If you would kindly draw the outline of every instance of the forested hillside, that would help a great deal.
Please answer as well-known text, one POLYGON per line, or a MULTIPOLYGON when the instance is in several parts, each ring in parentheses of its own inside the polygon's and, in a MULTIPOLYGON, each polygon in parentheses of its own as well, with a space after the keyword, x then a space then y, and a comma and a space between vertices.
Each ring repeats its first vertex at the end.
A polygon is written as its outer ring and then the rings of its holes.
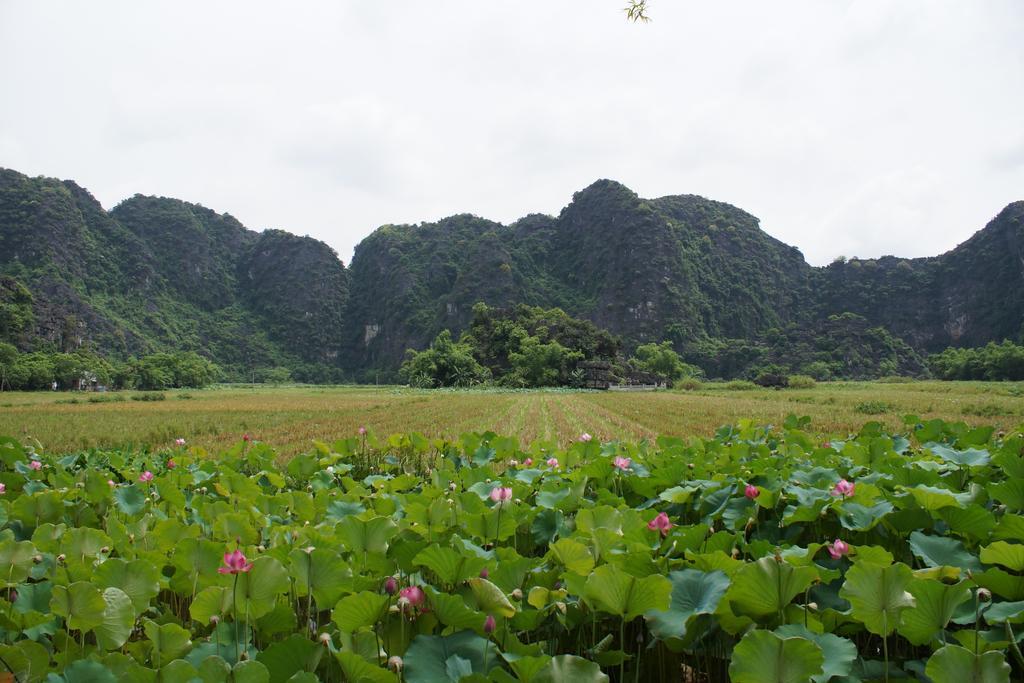
POLYGON ((442 329, 451 329, 455 338, 469 325, 476 302, 507 309, 519 304, 561 309, 619 337, 626 352, 643 343, 670 341, 686 361, 700 366, 708 377, 740 376, 772 367, 829 378, 925 373, 924 356, 951 346, 978 346, 1005 339, 1020 341, 1024 316, 1024 201, 1008 205, 989 225, 952 251, 937 257, 840 260, 822 269, 808 265, 799 251, 762 232, 756 217, 727 204, 687 194, 646 200, 617 182, 602 180, 577 193, 558 216, 532 214, 508 226, 468 214, 431 223, 381 226, 358 245, 349 269, 325 243, 279 230, 251 231, 229 215, 175 199, 135 196, 107 211, 75 182, 30 177, 0 169, 0 338, 24 351, 71 351, 83 348, 118 360, 160 351, 194 351, 218 363, 228 379, 247 377, 260 368, 288 367, 296 378, 309 380, 395 378, 407 348, 425 349, 442 329))

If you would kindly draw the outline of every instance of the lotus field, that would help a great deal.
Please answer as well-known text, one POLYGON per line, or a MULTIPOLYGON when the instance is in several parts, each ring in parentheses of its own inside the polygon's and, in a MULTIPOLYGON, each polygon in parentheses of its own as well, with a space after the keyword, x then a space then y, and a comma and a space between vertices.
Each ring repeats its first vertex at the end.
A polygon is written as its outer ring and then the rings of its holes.
POLYGON ((313 682, 458 682, 734 681, 745 683, 914 680, 953 683, 1022 680, 1024 665, 1018 643, 1024 631, 1024 435, 910 417, 902 433, 887 433, 875 422, 840 440, 811 437, 807 420, 790 417, 780 429, 741 422, 706 438, 660 438, 654 443, 601 443, 583 433, 568 449, 550 450, 486 432, 430 441, 416 433, 381 438, 365 432, 281 462, 270 445, 247 439, 215 455, 180 440, 172 449, 153 453, 95 450, 60 456, 38 453, 10 438, 0 439, 0 634, 0 681, 313 682))

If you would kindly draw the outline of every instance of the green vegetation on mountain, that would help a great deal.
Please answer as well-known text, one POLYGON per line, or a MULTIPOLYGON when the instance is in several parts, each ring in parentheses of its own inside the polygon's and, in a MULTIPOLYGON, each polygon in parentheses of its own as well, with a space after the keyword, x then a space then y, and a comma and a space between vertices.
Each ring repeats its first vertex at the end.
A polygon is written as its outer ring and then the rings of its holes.
POLYGON ((950 347, 980 347, 992 341, 1024 341, 1024 201, 1010 204, 985 228, 951 252, 932 258, 841 259, 823 269, 807 265, 799 251, 763 233, 756 217, 730 205, 687 194, 646 200, 617 182, 601 180, 578 192, 558 216, 532 214, 508 226, 466 214, 417 225, 385 225, 361 241, 347 270, 327 244, 278 230, 250 231, 231 216, 174 199, 134 196, 108 212, 77 184, 0 170, 0 339, 23 352, 64 353, 84 351, 116 363, 157 353, 194 352, 221 367, 225 380, 251 380, 281 368, 298 381, 396 380, 407 349, 425 349, 446 329, 455 341, 465 332, 481 343, 477 362, 494 376, 512 377, 513 352, 525 374, 515 381, 530 384, 556 381, 538 370, 538 358, 558 363, 558 384, 573 363, 552 343, 590 359, 596 354, 558 336, 517 322, 536 342, 500 350, 473 328, 475 306, 481 302, 494 311, 516 311, 520 305, 590 323, 619 346, 597 357, 628 357, 642 347, 669 341, 671 350, 710 378, 755 377, 765 373, 798 373, 822 379, 929 373, 924 357, 950 347))
POLYGON ((929 357, 928 364, 936 378, 948 380, 972 380, 1017 381, 1024 380, 1024 346, 1014 344, 1007 340, 1000 344, 992 342, 981 348, 951 348, 929 357))

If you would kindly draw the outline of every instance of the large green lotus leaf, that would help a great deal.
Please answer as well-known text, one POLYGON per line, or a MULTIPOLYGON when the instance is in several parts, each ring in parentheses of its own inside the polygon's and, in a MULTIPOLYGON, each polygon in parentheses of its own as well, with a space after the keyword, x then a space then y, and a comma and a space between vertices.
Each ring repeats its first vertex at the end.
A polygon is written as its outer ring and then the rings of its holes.
POLYGON ((181 659, 177 659, 170 662, 161 668, 159 672, 159 679, 160 683, 193 683, 198 675, 197 669, 189 662, 181 659))
POLYGON ((1019 600, 1024 599, 1024 577, 1009 573, 999 568, 991 568, 983 572, 972 576, 977 584, 1008 600, 1019 600))
POLYGON ((879 523, 887 515, 893 511, 893 505, 885 500, 869 507, 857 503, 847 502, 843 504, 838 514, 841 523, 844 528, 857 531, 866 531, 871 529, 879 523))
POLYGON ((119 558, 113 558, 105 561, 95 569, 92 580, 99 588, 114 587, 119 588, 127 594, 132 602, 137 617, 147 610, 151 601, 160 591, 160 575, 156 566, 145 560, 135 560, 129 561, 119 558))
POLYGON ((599 665, 576 656, 566 654, 554 656, 529 679, 531 683, 605 683, 609 682, 609 677, 602 672, 599 665))
POLYGON ((189 608, 190 617, 201 624, 208 624, 214 615, 219 618, 229 613, 231 609, 231 598, 230 589, 220 586, 210 586, 200 591, 192 602, 189 608))
POLYGON ((823 673, 824 655, 822 650, 815 642, 799 637, 783 638, 769 631, 753 630, 746 634, 734 648, 729 672, 732 683, 804 683, 823 673))
POLYGON ((667 610, 671 603, 672 584, 666 577, 654 575, 639 579, 613 565, 602 565, 594 570, 586 581, 583 597, 598 610, 622 617, 627 621, 652 610, 667 610))
POLYGON ((5 539, 0 544, 0 575, 3 579, 5 586, 12 587, 25 581, 28 577, 33 565, 33 558, 37 552, 35 546, 30 541, 15 541, 11 539, 5 539))
POLYGON ((924 447, 945 461, 960 466, 965 466, 978 467, 988 465, 990 458, 989 451, 971 448, 966 450, 961 451, 953 449, 946 445, 935 443, 925 443, 924 447))
POLYGON ((189 632, 176 624, 170 623, 160 625, 154 621, 146 619, 143 623, 143 629, 146 636, 153 645, 152 657, 153 663, 158 668, 182 656, 190 650, 192 646, 189 632))
POLYGON ((98 529, 86 527, 77 527, 69 530, 61 539, 61 550, 69 560, 73 558, 79 561, 84 561, 89 558, 93 558, 100 554, 102 548, 111 546, 112 542, 109 536, 98 529))
POLYGON ((106 604, 102 617, 102 623, 96 626, 94 630, 98 645, 104 650, 115 650, 123 646, 130 636, 135 622, 135 610, 130 598, 125 592, 118 588, 108 587, 103 591, 102 596, 106 604))
POLYGON ((389 596, 367 591, 341 598, 332 611, 332 620, 343 632, 352 633, 362 628, 372 626, 381 620, 385 613, 389 600, 389 596))
POLYGON ((858 656, 856 645, 848 639, 829 633, 815 633, 809 630, 801 624, 786 624, 775 629, 774 633, 783 638, 791 638, 795 637, 804 638, 817 644, 821 649, 824 655, 823 672, 813 677, 814 683, 825 683, 834 677, 844 677, 849 675, 858 656))
POLYGON ((212 585, 219 585, 221 581, 217 570, 222 565, 225 549, 222 544, 203 539, 184 539, 176 546, 171 558, 171 564, 176 568, 170 582, 172 589, 181 596, 193 596, 196 592, 212 585))
POLYGON ((49 668, 50 658, 48 651, 39 643, 29 640, 21 640, 14 645, 0 644, 0 655, 18 681, 22 683, 37 683, 45 679, 49 668))
POLYGON ((413 559, 414 565, 428 567, 444 584, 455 585, 473 576, 478 576, 486 561, 481 558, 467 556, 451 548, 444 548, 434 543, 420 552, 413 559))
POLYGON ((58 585, 53 587, 50 608, 54 614, 64 617, 69 628, 81 631, 89 631, 103 623, 103 613, 106 607, 106 603, 100 590, 93 584, 89 582, 75 582, 66 587, 58 585))
MULTIPOLYGON (((360 683, 398 683, 398 679, 395 675, 379 666, 372 664, 359 655, 349 651, 339 651, 335 655, 345 676, 345 680, 360 683)), ((413 681, 407 674, 405 681, 413 681)))
POLYGON ((1011 544, 1005 541, 997 541, 987 546, 982 548, 980 553, 981 561, 987 564, 998 564, 1016 572, 1020 572, 1024 571, 1024 545, 1020 544, 1011 544))
POLYGON ((584 533, 590 533, 599 528, 607 529, 619 535, 622 531, 622 513, 617 509, 606 505, 594 508, 581 510, 576 517, 577 529, 584 533))
POLYGON ((937 536, 929 536, 914 530, 909 537, 909 544, 913 553, 929 567, 949 566, 972 571, 980 571, 982 566, 977 557, 967 551, 962 543, 954 539, 937 536))
POLYGON ((288 574, 284 567, 275 557, 263 556, 253 562, 250 571, 237 574, 237 586, 230 589, 234 605, 234 613, 237 618, 257 619, 274 609, 277 596, 288 591, 290 587, 288 574))
POLYGON ((510 618, 515 616, 516 610, 507 597, 495 584, 486 579, 476 577, 468 581, 477 602, 478 608, 487 614, 498 615, 510 618))
POLYGON ((397 526, 390 517, 375 517, 369 520, 364 520, 350 516, 344 519, 337 525, 338 535, 344 544, 357 558, 366 554, 386 554, 390 539, 396 534, 397 526))
POLYGON ((988 623, 992 624, 1008 622, 1013 623, 1019 623, 1024 621, 1024 601, 1018 601, 1014 602, 1005 602, 995 603, 986 609, 983 616, 988 623))
POLYGON ((467 661, 473 672, 484 674, 485 649, 488 650, 487 669, 498 666, 500 659, 497 647, 475 633, 467 630, 447 636, 417 635, 413 640, 404 656, 405 664, 404 680, 408 683, 458 683, 458 679, 453 679, 449 673, 449 660, 454 657, 467 661))
POLYGON ((672 586, 670 607, 666 610, 652 610, 644 614, 650 629, 659 639, 686 638, 691 621, 699 614, 713 614, 730 584, 729 576, 720 571, 704 572, 692 569, 671 572, 669 576, 672 586))
POLYGON ((296 595, 301 596, 309 595, 311 586, 313 600, 321 610, 337 603, 343 594, 351 576, 351 570, 347 562, 334 550, 317 548, 310 553, 297 549, 289 553, 291 577, 295 580, 296 595))
POLYGON ((1018 479, 1010 479, 998 484, 990 484, 987 488, 991 495, 1012 510, 1019 511, 1024 510, 1024 480, 1018 479))
POLYGON ((71 663, 63 672, 63 680, 67 683, 118 683, 118 679, 110 669, 99 662, 84 659, 80 659, 71 663))
POLYGON ((205 683, 219 683, 226 682, 230 679, 231 667, 223 658, 215 655, 211 655, 205 657, 196 668, 200 679, 205 683))
MULTIPOLYGON (((458 630, 470 629, 481 632, 485 619, 485 614, 469 608, 461 596, 442 593, 428 587, 427 592, 430 598, 431 611, 442 624, 458 630)), ((532 590, 547 590, 536 587, 532 590)))
POLYGON ((585 576, 589 574, 595 565, 594 559, 587 546, 574 539, 562 538, 549 546, 549 555, 570 571, 585 576))
POLYGON ((235 665, 232 670, 231 681, 234 683, 270 683, 271 679, 270 673, 266 666, 260 662, 255 660, 243 661, 235 665))
POLYGON ((996 527, 995 517, 992 512, 975 503, 964 508, 956 507, 946 507, 939 510, 939 514, 954 532, 972 539, 976 541, 987 538, 989 533, 996 527))
POLYGON ((950 585, 932 580, 916 580, 911 582, 908 588, 916 603, 914 609, 904 611, 898 629, 899 633, 915 645, 924 645, 936 639, 952 618, 958 606, 970 598, 971 594, 969 585, 965 582, 950 585))
POLYGON ((958 646, 948 645, 935 652, 927 662, 925 674, 935 683, 1009 683, 1011 668, 1001 652, 988 652, 977 656, 969 650, 958 646))
POLYGON ((898 625, 904 610, 915 606, 914 597, 906 590, 913 580, 913 574, 909 567, 900 563, 884 567, 871 564, 858 563, 848 570, 839 595, 851 603, 852 616, 863 623, 869 632, 879 635, 888 636, 898 625))
POLYGON ((906 490, 912 495, 919 506, 930 511, 938 511, 946 507, 965 507, 971 503, 971 495, 964 493, 956 493, 948 489, 929 486, 920 485, 915 487, 910 487, 906 490))
POLYGON ((799 594, 805 591, 818 577, 817 570, 811 567, 797 567, 787 562, 777 560, 772 556, 768 556, 742 566, 732 577, 732 585, 729 589, 726 597, 734 613, 759 618, 777 616, 799 594))
POLYGON ((115 490, 114 495, 115 502, 118 508, 125 514, 130 516, 138 514, 145 507, 147 498, 145 493, 135 483, 127 486, 120 486, 115 490))

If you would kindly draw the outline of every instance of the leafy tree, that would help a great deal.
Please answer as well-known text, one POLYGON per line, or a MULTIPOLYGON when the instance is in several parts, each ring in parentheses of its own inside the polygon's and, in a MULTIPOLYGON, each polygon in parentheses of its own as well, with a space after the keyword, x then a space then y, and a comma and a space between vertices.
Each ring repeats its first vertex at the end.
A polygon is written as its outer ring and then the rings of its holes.
POLYGON ((698 367, 685 363, 669 341, 665 341, 659 344, 652 343, 641 345, 636 349, 632 362, 640 370, 661 376, 672 382, 687 377, 700 377, 704 374, 698 367))
POLYGON ((513 371, 510 376, 509 383, 531 387, 556 386, 570 383, 575 365, 585 357, 581 352, 566 348, 556 341, 552 341, 545 343, 536 337, 528 337, 520 344, 520 351, 510 355, 513 371))
POLYGON ((929 366, 936 377, 946 380, 1006 380, 1015 381, 1024 380, 1024 347, 1007 340, 999 344, 992 342, 981 348, 949 348, 940 353, 931 355, 928 360, 929 366))
POLYGON ((277 385, 286 383, 290 381, 292 373, 287 367, 275 367, 266 370, 264 373, 263 380, 266 383, 277 385))
POLYGON ((442 387, 467 387, 487 380, 490 373, 474 359, 472 347, 467 343, 453 342, 450 330, 443 330, 434 340, 428 349, 420 352, 412 350, 407 351, 407 359, 402 365, 401 376, 412 385, 425 388, 442 387))
POLYGON ((11 388, 9 378, 17 362, 18 356, 17 348, 11 344, 0 342, 0 391, 11 388))

